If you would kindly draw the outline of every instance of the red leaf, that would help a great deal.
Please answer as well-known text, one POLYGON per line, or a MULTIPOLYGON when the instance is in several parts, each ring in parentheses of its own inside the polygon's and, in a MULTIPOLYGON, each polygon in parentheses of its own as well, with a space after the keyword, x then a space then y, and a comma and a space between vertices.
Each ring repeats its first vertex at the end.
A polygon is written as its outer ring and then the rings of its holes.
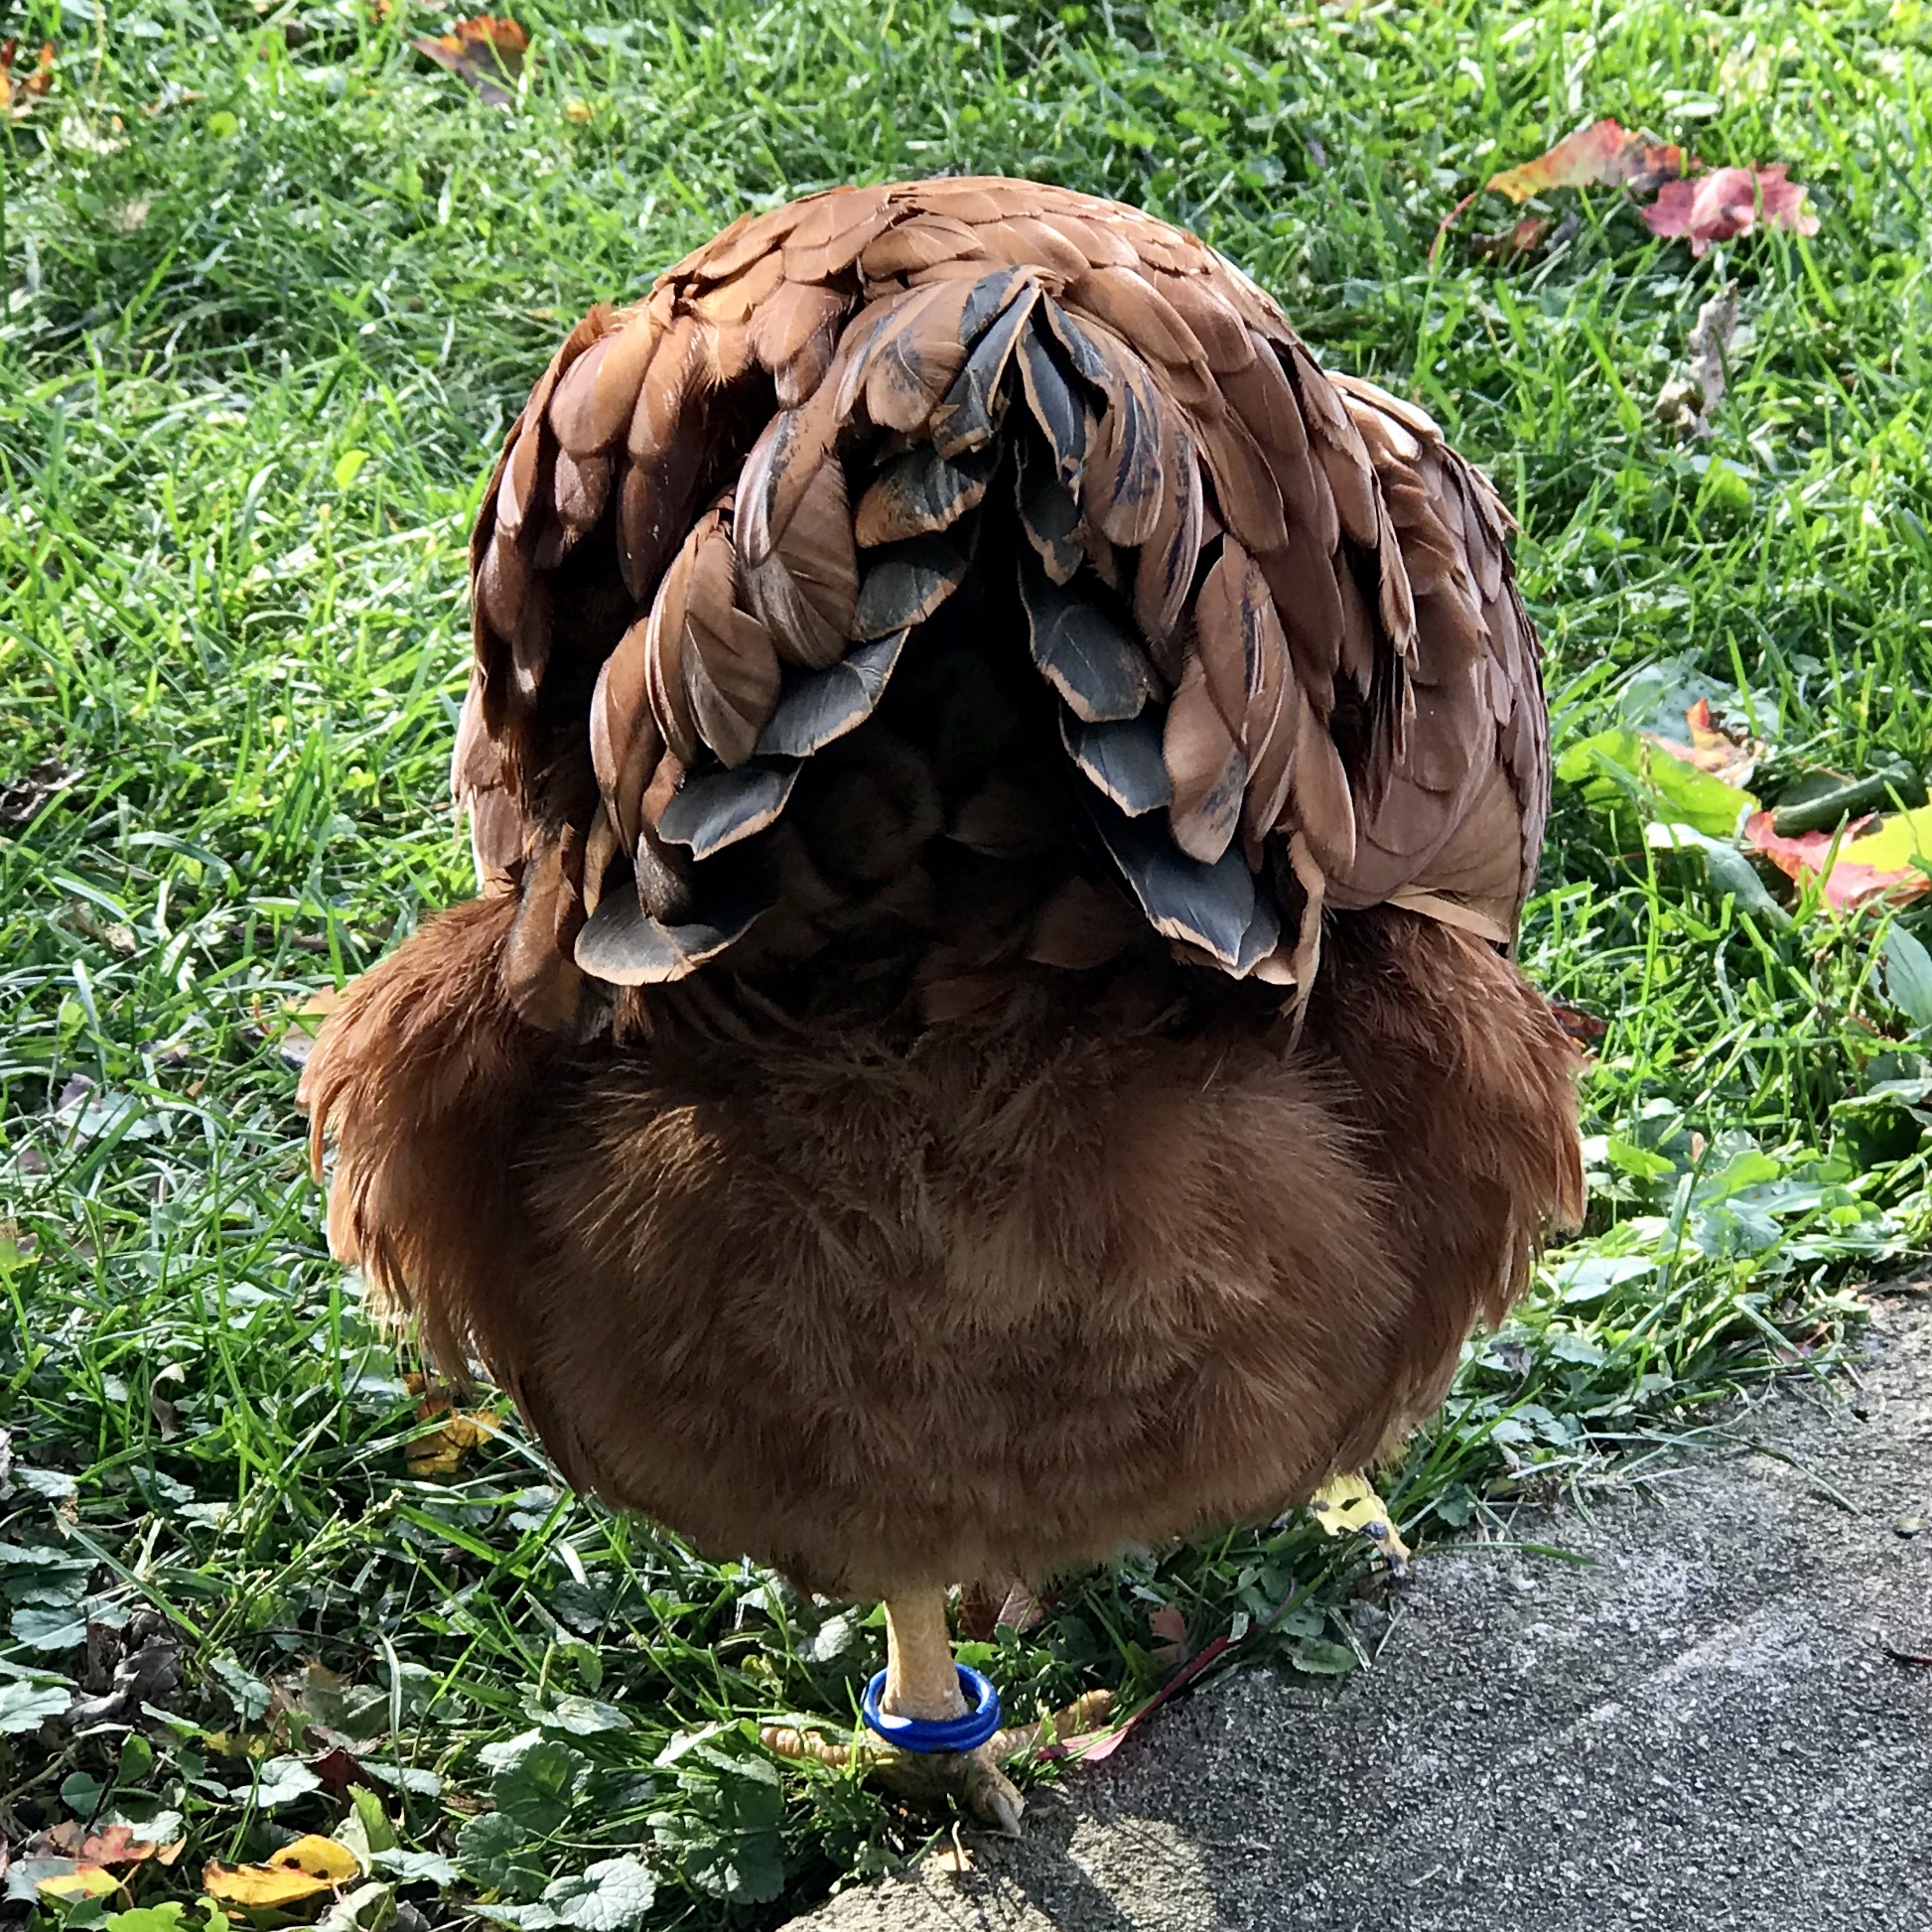
POLYGON ((1535 216, 1523 216, 1509 229, 1497 234, 1477 236, 1473 244, 1476 253, 1486 258, 1508 260, 1531 251, 1539 244, 1553 225, 1549 219, 1535 216))
POLYGON ((1804 886, 1824 877, 1824 899, 1837 910, 1848 911, 1881 897, 1896 899, 1914 897, 1932 888, 1932 880, 1915 868, 1887 869, 1861 863, 1847 854, 1854 841, 1879 824, 1874 815, 1856 821, 1839 834, 1820 830, 1782 837, 1774 831, 1772 812, 1760 811, 1746 819, 1741 834, 1743 846, 1762 855, 1794 881, 1804 886), (1831 857, 1835 844, 1839 850, 1835 862, 1831 857))
POLYGON ((1806 236, 1818 232, 1819 218, 1803 209, 1804 188, 1785 179, 1788 164, 1778 163, 1762 168, 1722 167, 1695 181, 1669 182, 1642 214, 1655 234, 1665 237, 1683 236, 1690 239, 1694 256, 1701 256, 1713 243, 1752 232, 1760 219, 1766 227, 1783 227, 1806 236))
POLYGON ((43 1832, 29 1849, 34 1856, 58 1855, 94 1867, 137 1863, 158 1857, 164 1864, 173 1863, 181 1848, 181 1842, 165 1845, 137 1838, 134 1829, 124 1824, 111 1825, 96 1833, 89 1833, 76 1821, 63 1821, 43 1832))
POLYGON ((440 37, 412 36, 411 46, 474 88, 485 105, 509 107, 512 101, 511 89, 522 69, 529 42, 527 32, 512 19, 487 14, 456 21, 450 32, 440 37))
POLYGON ((1082 1762, 1100 1762, 1111 1756, 1160 1708, 1187 1687, 1233 1646, 1233 1640, 1222 1636, 1209 1644, 1156 1692, 1154 1696, 1118 1729, 1103 1737, 1080 1753, 1082 1762))
POLYGON ((1654 143, 1607 117, 1567 137, 1536 160, 1493 175, 1485 186, 1519 203, 1555 188, 1629 185, 1643 191, 1686 174, 1685 156, 1680 145, 1654 143))

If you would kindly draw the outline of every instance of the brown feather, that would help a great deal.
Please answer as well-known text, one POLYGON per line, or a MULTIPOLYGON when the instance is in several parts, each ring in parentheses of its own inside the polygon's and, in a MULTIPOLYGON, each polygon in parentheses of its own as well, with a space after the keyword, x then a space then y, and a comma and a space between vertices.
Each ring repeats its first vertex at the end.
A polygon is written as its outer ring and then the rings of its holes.
POLYGON ((615 461, 607 454, 576 459, 561 451, 556 464, 554 490, 557 511, 572 543, 593 527, 601 517, 609 495, 615 461))
POLYGON ((1174 843, 1196 860, 1211 865, 1222 857, 1237 830, 1248 773, 1247 763, 1211 692, 1201 656, 1190 656, 1167 713, 1163 736, 1163 757, 1174 791, 1169 813, 1174 843))
POLYGON ((549 404, 548 419, 566 456, 587 458, 610 447, 625 430, 634 411, 638 389, 659 343, 658 335, 645 316, 635 313, 591 347, 560 382, 549 404))
MULTIPOLYGON (((851 305, 835 291, 816 285, 785 281, 760 306, 751 323, 750 345, 759 363, 775 374, 790 365, 816 338, 825 337, 851 305)), ((830 346, 828 340, 825 356, 829 362, 830 346)))
MULTIPOLYGON (((1144 356, 1152 356, 1165 365, 1171 381, 1189 371, 1201 387, 1207 386, 1207 366, 1202 347, 1186 324, 1156 286, 1134 267, 1106 267, 1093 269, 1068 286, 1063 299, 1073 309, 1105 325, 1144 356)), ((1192 396, 1175 391, 1178 400, 1191 401, 1192 396)))
POLYGON ((627 450, 633 464, 651 465, 663 457, 680 424, 686 395, 700 358, 700 333, 697 321, 689 315, 677 317, 657 344, 642 376, 627 432, 627 450))
POLYGON ((687 767, 698 756, 699 739, 685 684, 683 662, 687 636, 686 610, 704 526, 700 525, 678 550, 659 583, 649 616, 644 643, 645 686, 656 727, 673 755, 687 767))
POLYGON ((867 244, 857 259, 860 272, 868 283, 877 283, 961 257, 976 255, 981 251, 975 230, 960 220, 939 212, 919 212, 899 221, 867 244))
POLYGON ((648 616, 632 623, 602 667, 593 694, 588 723, 591 755, 602 797, 621 844, 626 850, 634 843, 639 825, 640 797, 665 748, 651 709, 648 684, 648 616))

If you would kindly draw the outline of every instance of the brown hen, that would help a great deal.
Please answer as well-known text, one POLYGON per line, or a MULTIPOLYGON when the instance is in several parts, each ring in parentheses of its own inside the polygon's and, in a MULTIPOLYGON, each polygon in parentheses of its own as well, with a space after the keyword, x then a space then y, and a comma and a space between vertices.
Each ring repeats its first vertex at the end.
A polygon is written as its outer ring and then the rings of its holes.
POLYGON ((577 1487, 657 1518, 716 1556, 754 1555, 815 1589, 888 1598, 893 1654, 885 1710, 935 1719, 964 1708, 945 1645, 948 1585, 1054 1572, 1206 1523, 1270 1515, 1364 1459, 1439 1402, 1465 1332, 1522 1289, 1539 1236, 1581 1212, 1573 1047, 1507 956, 1539 852, 1549 776, 1538 646, 1512 582, 1504 507, 1413 405, 1320 368, 1265 294, 1194 238, 1134 210, 1057 189, 989 178, 831 192, 736 223, 625 310, 595 309, 566 341, 508 435, 473 538, 475 663, 454 759, 483 888, 350 989, 303 1081, 316 1137, 337 1136, 331 1240, 452 1368, 480 1357, 577 1487))

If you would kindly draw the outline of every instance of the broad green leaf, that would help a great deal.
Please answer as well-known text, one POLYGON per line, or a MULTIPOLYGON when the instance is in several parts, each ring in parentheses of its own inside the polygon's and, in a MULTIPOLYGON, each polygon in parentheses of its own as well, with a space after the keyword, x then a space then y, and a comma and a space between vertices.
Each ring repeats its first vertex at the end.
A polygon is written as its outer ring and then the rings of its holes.
POLYGON ((396 1848, 371 1853, 371 1862, 374 1867, 391 1874, 403 1882, 427 1881, 445 1889, 456 1883, 459 1875, 458 1865, 440 1854, 396 1848))
POLYGON ((226 1919, 212 1899, 205 1896, 191 1905, 178 1900, 170 1900, 109 1915, 103 1921, 104 1932, 226 1932, 226 1919))
POLYGON ((251 1724, 261 1719, 268 1711, 272 1698, 270 1687, 229 1656, 216 1656, 209 1665, 210 1671, 222 1687, 242 1724, 251 1724))
POLYGON ((1612 815, 1628 813, 1645 822, 1653 819, 1686 824, 1713 838, 1730 839, 1757 802, 1753 796, 1673 756, 1657 742, 1633 730, 1605 731, 1569 747, 1557 763, 1557 776, 1565 782, 1580 787, 1587 802, 1612 815))
POLYGON ((492 1793, 498 1812, 515 1820, 528 1834, 542 1836, 558 1830, 570 1813, 580 1780, 590 1767, 587 1757, 557 1739, 532 1731, 503 1743, 486 1746, 480 1756, 492 1772, 492 1793))
POLYGON ((617 1707, 580 1695, 566 1694, 543 1704, 533 1697, 525 1705, 526 1716, 543 1729, 571 1735, 586 1735, 628 1730, 630 1722, 617 1707))
POLYGON ((627 1856, 597 1862, 579 1875, 556 1880, 545 1888, 542 1901, 561 1921, 583 1932, 632 1932, 650 1910, 655 1896, 655 1883, 645 1866, 636 1858, 627 1856))
POLYGON ((292 1803, 322 1788, 320 1780, 300 1758, 285 1755, 266 1760, 260 1767, 254 1794, 255 1803, 263 1809, 270 1810, 292 1803))
POLYGON ((362 1784, 350 1787, 348 1794, 352 1818, 361 1833, 367 1853, 371 1856, 393 1850, 398 1844, 397 1835, 378 1794, 362 1784))
POLYGON ((1360 1658, 1350 1646, 1330 1640, 1316 1638, 1304 1640, 1292 1646, 1289 1655, 1296 1668, 1310 1674, 1339 1676, 1359 1668, 1360 1658))
POLYGON ((1880 950, 1887 998, 1916 1028, 1932 1028, 1932 954, 1913 933, 1895 922, 1887 931, 1880 950))
POLYGON ((457 1862, 466 1875, 481 1888, 502 1891, 524 1899, 535 1898, 547 1881, 547 1874, 529 1848, 530 1835, 518 1822, 493 1811, 474 1817, 460 1829, 457 1842, 457 1862))
POLYGON ((685 1811, 652 1813, 648 1821, 661 1847, 677 1858, 684 1876, 696 1889, 733 1902, 760 1902, 781 1896, 785 1877, 779 1828, 784 1812, 783 1792, 774 1768, 761 1760, 731 1760, 700 1745, 691 1754, 703 1754, 721 1769, 715 1777, 686 1772, 678 1781, 689 1805, 685 1811))
POLYGON ((14 1611, 10 1630, 16 1641, 38 1650, 57 1651, 74 1648, 86 1639, 86 1619, 69 1608, 45 1608, 25 1607, 14 1611))
POLYGON ((14 1734, 35 1729, 48 1718, 64 1715, 72 1699, 72 1692, 67 1686, 32 1684, 21 1681, 0 1685, 0 1734, 14 1734))

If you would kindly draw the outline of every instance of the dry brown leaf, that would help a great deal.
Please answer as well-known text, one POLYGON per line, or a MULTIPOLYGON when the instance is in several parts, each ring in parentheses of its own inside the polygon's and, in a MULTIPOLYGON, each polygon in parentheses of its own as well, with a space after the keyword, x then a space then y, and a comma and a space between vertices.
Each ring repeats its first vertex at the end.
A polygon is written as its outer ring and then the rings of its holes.
POLYGON ((449 32, 439 37, 411 36, 412 47, 475 89, 484 104, 508 108, 512 104, 515 82, 521 73, 529 43, 526 30, 512 19, 486 14, 456 21, 449 32))
POLYGON ((1186 1660, 1191 1648, 1184 1614, 1173 1605, 1164 1605, 1149 1613, 1150 1631, 1157 1640, 1153 1650, 1154 1657, 1166 1667, 1173 1668, 1186 1660))
POLYGON ((284 1010, 289 1017, 278 1043, 282 1058, 297 1066, 306 1064, 323 1026, 340 1006, 344 996, 341 990, 324 986, 290 1001, 284 1010))
POLYGON ((1642 192, 1682 177, 1688 171, 1682 147, 1672 143, 1655 143, 1640 132, 1627 131, 1615 119, 1605 118, 1565 138, 1534 161, 1494 174, 1485 185, 1488 190, 1502 193, 1518 204, 1556 188, 1628 185, 1642 192))
POLYGON ((1451 207, 1441 222, 1429 255, 1436 260, 1448 230, 1484 191, 1501 193, 1519 205, 1533 196, 1561 188, 1595 186, 1627 186, 1641 193, 1678 179, 1699 164, 1676 144, 1655 142, 1640 132, 1628 131, 1613 119, 1605 118, 1565 138, 1536 160, 1499 172, 1451 207))
POLYGON ((1481 257, 1507 261, 1532 251, 1554 225, 1548 218, 1525 215, 1508 229, 1495 234, 1476 236, 1473 244, 1475 252, 1481 257))
POLYGON ((1700 699, 1684 713, 1689 734, 1688 743, 1655 733, 1642 734, 1644 739, 1680 760, 1708 773, 1740 790, 1746 788, 1757 764, 1768 753, 1764 742, 1751 737, 1742 726, 1718 726, 1708 699, 1700 699))

